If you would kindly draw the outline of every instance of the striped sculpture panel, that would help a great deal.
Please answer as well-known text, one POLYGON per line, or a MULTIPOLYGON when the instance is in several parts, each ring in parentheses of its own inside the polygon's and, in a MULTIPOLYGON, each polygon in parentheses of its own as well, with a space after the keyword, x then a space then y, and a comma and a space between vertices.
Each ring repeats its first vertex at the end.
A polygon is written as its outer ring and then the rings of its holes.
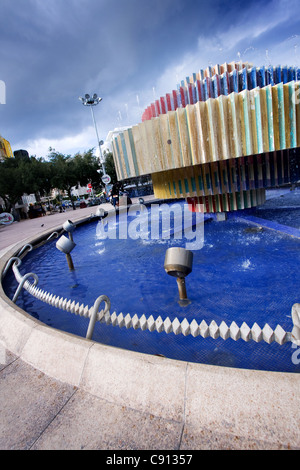
MULTIPOLYGON (((253 67, 251 64, 239 62, 233 62, 230 64, 217 65, 214 67, 208 67, 205 71, 201 70, 197 73, 193 73, 191 77, 187 77, 177 85, 177 90, 172 91, 173 97, 175 92, 176 100, 176 105, 174 101, 172 109, 176 110, 180 105, 184 107, 188 104, 194 104, 198 101, 205 101, 210 98, 216 98, 221 95, 227 95, 233 92, 240 92, 246 89, 250 90, 257 87, 263 88, 267 85, 275 85, 281 83, 285 84, 291 81, 296 81, 300 79, 300 69, 296 67, 279 66, 275 67, 253 67)), ((145 110, 142 116, 142 121, 148 120, 162 113, 161 107, 155 108, 152 103, 145 110)), ((160 98, 159 102, 168 101, 168 95, 160 98)))

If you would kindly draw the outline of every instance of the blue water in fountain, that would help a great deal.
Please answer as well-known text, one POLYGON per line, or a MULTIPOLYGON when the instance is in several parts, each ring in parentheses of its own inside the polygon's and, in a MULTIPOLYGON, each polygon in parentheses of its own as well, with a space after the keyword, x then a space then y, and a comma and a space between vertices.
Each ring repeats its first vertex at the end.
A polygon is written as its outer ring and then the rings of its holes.
MULTIPOLYGON (((287 331, 292 331, 291 306, 300 301, 299 263, 300 259, 300 239, 268 228, 257 229, 242 218, 246 213, 241 211, 232 215, 226 222, 216 222, 213 217, 204 224, 204 247, 200 250, 194 250, 193 271, 186 279, 187 291, 191 304, 185 307, 179 307, 176 280, 166 274, 163 267, 166 250, 172 246, 185 246, 185 240, 171 239, 161 240, 126 240, 98 239, 98 220, 76 228, 73 238, 77 245, 72 253, 75 271, 68 270, 65 256, 55 248, 55 240, 28 254, 19 269, 21 273, 34 272, 39 276, 39 286, 48 292, 92 306, 98 295, 105 294, 111 299, 111 312, 158 317, 191 321, 195 318, 199 324, 203 319, 209 324, 214 319, 218 325, 224 320, 228 326, 234 321, 240 326, 245 321, 251 329, 255 321, 262 329, 267 322, 274 329, 278 323, 287 331)), ((300 372, 300 348, 294 349, 291 342, 284 345, 249 342, 207 338, 153 332, 122 328, 96 323, 93 340, 106 344, 145 353, 162 355, 173 359, 232 367, 291 372, 300 372)), ((49 326, 84 337, 87 331, 88 320, 49 306, 23 292, 17 303, 23 309, 49 326)), ((280 224, 288 223, 293 212, 292 223, 296 234, 300 228, 299 210, 277 210, 277 198, 250 212, 257 217, 266 217, 262 222, 276 216, 280 224)), ((14 278, 10 274, 5 280, 4 287, 10 299, 17 287, 14 278)), ((288 198, 295 197, 294 207, 300 206, 299 190, 290 194, 286 192, 288 198)))

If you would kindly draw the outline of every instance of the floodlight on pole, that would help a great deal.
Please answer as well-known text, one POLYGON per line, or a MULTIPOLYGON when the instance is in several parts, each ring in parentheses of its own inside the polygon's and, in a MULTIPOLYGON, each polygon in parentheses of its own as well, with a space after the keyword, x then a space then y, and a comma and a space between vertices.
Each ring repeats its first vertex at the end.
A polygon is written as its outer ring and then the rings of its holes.
MULTIPOLYGON (((105 165, 102 154, 101 146, 103 143, 103 141, 100 141, 99 138, 97 127, 94 114, 93 107, 97 105, 103 100, 100 96, 99 98, 95 92, 92 97, 88 94, 85 94, 84 99, 83 97, 79 97, 80 102, 81 101, 84 106, 90 106, 94 125, 96 133, 97 139, 100 155, 100 162, 102 167, 103 175, 105 175, 106 174, 105 165)), ((106 186, 105 184, 105 188, 106 190, 106 186)))

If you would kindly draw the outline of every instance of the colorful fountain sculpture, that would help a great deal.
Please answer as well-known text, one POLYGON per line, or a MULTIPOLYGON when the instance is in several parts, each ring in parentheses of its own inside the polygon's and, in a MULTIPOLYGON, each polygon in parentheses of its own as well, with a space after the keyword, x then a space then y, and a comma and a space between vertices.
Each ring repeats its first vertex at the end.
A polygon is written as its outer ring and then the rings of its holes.
POLYGON ((300 73, 298 67, 254 67, 248 63, 232 62, 201 70, 181 82, 175 90, 148 106, 142 116, 142 122, 120 133, 112 142, 114 160, 119 181, 151 173, 155 197, 162 199, 186 198, 192 209, 207 212, 224 212, 257 206, 265 201, 265 189, 291 182, 290 161, 291 150, 300 147, 300 73))

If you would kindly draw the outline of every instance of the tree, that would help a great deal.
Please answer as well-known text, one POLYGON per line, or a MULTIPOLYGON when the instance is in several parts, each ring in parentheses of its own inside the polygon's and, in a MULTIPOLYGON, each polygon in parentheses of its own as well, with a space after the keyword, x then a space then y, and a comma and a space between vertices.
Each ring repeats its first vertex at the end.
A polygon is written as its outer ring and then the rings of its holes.
POLYGON ((7 212, 21 199, 24 194, 28 194, 35 193, 37 200, 40 195, 45 195, 49 193, 51 189, 51 168, 49 162, 44 161, 42 158, 28 157, 17 157, 13 158, 6 158, 0 162, 0 196, 4 201, 7 212))
POLYGON ((111 183, 113 184, 117 182, 117 176, 112 152, 104 152, 105 162, 105 168, 106 172, 111 178, 111 183))
POLYGON ((30 157, 29 160, 23 159, 20 160, 18 165, 20 169, 22 177, 22 183, 25 191, 24 192, 28 194, 33 192, 38 200, 40 195, 48 195, 52 188, 52 168, 49 162, 42 159, 43 158, 30 157))
POLYGON ((97 159, 93 154, 93 148, 82 154, 78 153, 73 157, 64 155, 51 149, 51 153, 49 155, 49 159, 52 166, 52 175, 51 182, 53 187, 67 192, 69 198, 72 202, 73 209, 75 210, 75 206, 72 197, 71 191, 73 187, 77 187, 80 185, 84 186, 88 183, 92 183, 94 187, 101 185, 100 180, 101 175, 97 171, 99 167, 97 159))
POLYGON ((25 191, 22 181, 22 174, 15 159, 13 158, 4 158, 3 161, 0 161, 0 196, 3 200, 5 205, 5 210, 9 212, 23 195, 25 191))
POLYGON ((75 155, 73 160, 77 175, 78 175, 78 180, 81 185, 85 185, 90 182, 95 188, 100 186, 101 188, 102 184, 101 181, 102 171, 99 165, 97 157, 93 155, 93 149, 90 149, 82 154, 78 153, 75 155))
POLYGON ((67 191, 69 198, 72 202, 73 208, 75 211, 75 207, 71 195, 71 191, 72 187, 78 184, 78 179, 76 173, 72 164, 72 160, 70 155, 67 156, 53 150, 49 155, 49 159, 51 164, 52 174, 51 183, 53 188, 57 188, 61 190, 67 191))
POLYGON ((78 153, 74 156, 61 154, 50 147, 49 151, 48 160, 34 157, 27 157, 4 158, 0 163, 0 196, 4 201, 6 210, 10 211, 23 195, 34 193, 38 199, 40 195, 47 195, 54 188, 61 190, 66 191, 75 209, 71 194, 72 187, 91 183, 95 189, 103 187, 101 180, 102 173, 99 168, 98 160, 93 154, 93 149, 88 150, 82 154, 78 153))

